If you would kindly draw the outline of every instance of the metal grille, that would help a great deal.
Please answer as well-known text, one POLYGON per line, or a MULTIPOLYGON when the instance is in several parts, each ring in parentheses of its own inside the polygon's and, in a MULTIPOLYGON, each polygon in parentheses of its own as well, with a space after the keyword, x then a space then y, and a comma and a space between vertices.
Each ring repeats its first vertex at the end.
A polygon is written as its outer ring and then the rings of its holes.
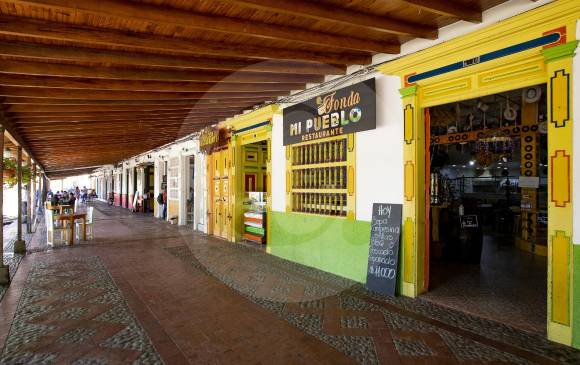
POLYGON ((347 137, 339 137, 341 138, 328 141, 311 143, 292 147, 291 182, 292 211, 296 212, 336 216, 347 216, 347 188, 348 184, 347 163, 347 137))

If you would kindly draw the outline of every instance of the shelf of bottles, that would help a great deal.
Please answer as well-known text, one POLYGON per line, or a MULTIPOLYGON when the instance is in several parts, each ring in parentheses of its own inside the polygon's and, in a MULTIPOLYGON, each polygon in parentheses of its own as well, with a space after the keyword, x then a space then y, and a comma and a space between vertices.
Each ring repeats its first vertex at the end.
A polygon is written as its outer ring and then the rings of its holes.
POLYGON ((346 216, 347 210, 347 137, 321 142, 316 142, 292 147, 292 179, 291 183, 292 197, 292 211, 296 212, 336 216, 346 216))

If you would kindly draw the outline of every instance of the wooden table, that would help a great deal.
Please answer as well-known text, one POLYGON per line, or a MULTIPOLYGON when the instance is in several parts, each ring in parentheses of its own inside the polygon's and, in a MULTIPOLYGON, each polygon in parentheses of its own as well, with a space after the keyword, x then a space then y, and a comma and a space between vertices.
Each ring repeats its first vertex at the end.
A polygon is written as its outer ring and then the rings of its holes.
POLYGON ((83 223, 83 240, 86 240, 87 231, 86 228, 86 217, 87 213, 74 213, 72 214, 67 214, 63 215, 63 214, 57 216, 56 219, 63 222, 69 222, 70 226, 70 233, 69 244, 73 246, 74 234, 74 224, 75 220, 82 219, 83 223))
POLYGON ((56 206, 52 206, 45 209, 47 209, 53 211, 59 211, 59 214, 62 215, 65 209, 69 208, 73 208, 73 206, 71 205, 58 205, 56 206))

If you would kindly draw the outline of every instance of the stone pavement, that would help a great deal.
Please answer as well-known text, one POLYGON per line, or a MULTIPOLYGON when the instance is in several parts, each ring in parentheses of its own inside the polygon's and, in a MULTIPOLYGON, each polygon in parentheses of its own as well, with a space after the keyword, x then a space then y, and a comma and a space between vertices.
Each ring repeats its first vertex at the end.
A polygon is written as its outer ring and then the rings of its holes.
POLYGON ((97 205, 95 241, 61 249, 42 250, 41 240, 35 237, 37 249, 23 259, 11 285, 0 305, 0 342, 3 346, 0 364, 162 364, 354 364, 580 364, 580 352, 548 341, 541 336, 444 308, 420 299, 387 298, 368 292, 358 283, 271 256, 256 248, 222 241, 159 221, 147 216, 133 215, 122 209, 97 205))
MULTIPOLYGON (((3 232, 3 256, 2 258, 5 265, 9 266, 9 271, 10 277, 13 277, 21 260, 25 255, 14 253, 14 244, 17 239, 17 227, 18 227, 16 219, 9 224, 5 224, 3 232)), ((24 222, 22 226, 23 238, 28 246, 34 234, 27 234, 27 227, 24 222)), ((0 301, 3 296, 7 288, 6 286, 0 285, 0 301)))

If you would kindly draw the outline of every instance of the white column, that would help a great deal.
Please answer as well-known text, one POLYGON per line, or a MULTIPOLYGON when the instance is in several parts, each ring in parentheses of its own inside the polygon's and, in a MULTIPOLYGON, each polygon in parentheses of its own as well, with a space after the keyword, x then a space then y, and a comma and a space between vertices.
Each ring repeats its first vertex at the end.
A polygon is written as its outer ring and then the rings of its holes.
POLYGON ((188 187, 189 173, 189 156, 180 155, 179 158, 178 176, 179 196, 179 214, 178 225, 187 225, 187 198, 189 194, 188 187))
POLYGON ((17 240, 14 246, 14 253, 22 254, 26 252, 25 242, 22 237, 22 147, 18 145, 17 152, 17 190, 18 202, 17 235, 17 240))
POLYGON ((0 165, 0 284, 4 285, 9 283, 9 270, 8 266, 5 266, 3 260, 3 255, 4 251, 3 244, 4 244, 3 237, 3 177, 3 166, 4 144, 4 127, 0 124, 0 155, 2 158, 2 162, 0 165))
POLYGON ((162 169, 162 165, 161 161, 157 158, 154 162, 154 203, 156 208, 155 209, 155 217, 160 218, 162 217, 162 212, 158 203, 157 202, 157 198, 158 196, 161 192, 162 174, 161 169, 162 169))

